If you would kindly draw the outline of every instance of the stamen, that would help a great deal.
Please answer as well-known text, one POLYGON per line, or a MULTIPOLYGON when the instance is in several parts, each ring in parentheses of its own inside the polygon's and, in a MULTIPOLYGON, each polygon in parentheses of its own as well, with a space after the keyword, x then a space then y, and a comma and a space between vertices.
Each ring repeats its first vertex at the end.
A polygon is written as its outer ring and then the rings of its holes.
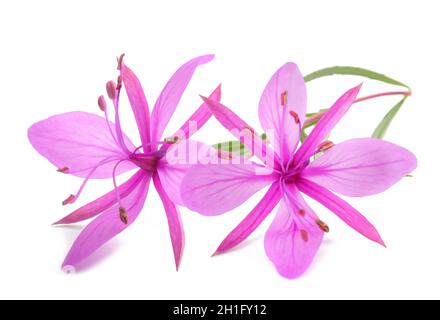
POLYGON ((121 68, 125 54, 124 52, 123 54, 122 54, 118 57, 117 58, 117 64, 118 62, 117 70, 121 70, 121 68))
POLYGON ((120 219, 124 224, 128 224, 128 215, 126 209, 123 207, 119 207, 119 215, 120 219))
POLYGON ((288 92, 287 91, 283 91, 285 92, 282 92, 281 97, 281 105, 284 107, 286 107, 287 103, 288 92))
POLYGON ((317 220, 316 222, 318 226, 323 232, 328 233, 330 230, 327 224, 320 220, 317 220))
POLYGON ((113 100, 116 98, 117 93, 117 89, 116 84, 113 80, 107 82, 106 87, 107 94, 110 99, 113 100))
POLYGON ((126 212, 126 211, 122 205, 121 200, 121 198, 118 186, 116 182, 116 171, 119 164, 125 161, 128 161, 128 159, 122 159, 117 162, 113 168, 112 176, 113 186, 114 184, 114 189, 117 201, 119 205, 119 212, 121 220, 122 221, 124 222, 123 217, 124 216, 123 212, 127 213, 126 212), (123 209, 123 211, 120 210, 123 209))
POLYGON ((103 95, 101 95, 100 97, 99 95, 98 101, 98 105, 101 110, 101 111, 105 112, 107 108, 107 105, 105 99, 103 95))
POLYGON ((65 167, 58 168, 57 171, 57 172, 66 173, 67 173, 69 169, 66 165, 65 167))
POLYGON ((117 82, 116 90, 119 91, 121 90, 122 84, 122 79, 121 75, 118 75, 117 82))
POLYGON ((309 238, 308 232, 306 230, 302 229, 301 228, 300 233, 302 238, 304 242, 308 242, 309 238))
POLYGON ((117 158, 109 157, 104 159, 97 164, 93 167, 87 169, 71 172, 73 173, 82 172, 86 170, 90 170, 89 171, 87 175, 81 185, 78 191, 75 195, 70 195, 67 199, 63 201, 63 205, 71 204, 73 203, 78 199, 82 192, 86 184, 89 180, 93 173, 101 166, 109 163, 118 160, 117 158))
POLYGON ((319 152, 323 152, 333 147, 334 145, 335 144, 331 141, 326 141, 322 142, 322 143, 318 145, 318 150, 319 152))
MULTIPOLYGON (((142 145, 133 150, 131 154, 135 154, 141 149, 145 146, 149 146, 154 144, 159 145, 165 144, 168 143, 174 143, 174 141, 169 141, 171 142, 165 141, 167 139, 164 139, 164 141, 160 141, 152 142, 145 143, 145 145, 142 145)), ((168 138, 171 139, 173 138, 168 138)), ((180 141, 182 140, 177 140, 180 141)), ((175 138, 174 139, 175 141, 175 138)))
POLYGON ((120 123, 119 110, 119 105, 120 89, 119 91, 122 82, 120 75, 118 78, 118 87, 114 87, 116 86, 114 82, 113 81, 109 82, 114 89, 115 90, 111 89, 115 96, 115 97, 116 98, 112 99, 114 108, 115 110, 115 119, 116 137, 119 145, 127 155, 131 153, 130 152, 125 144, 123 137, 123 135, 120 123))
POLYGON ((294 119, 295 121, 295 123, 299 124, 299 121, 300 123, 299 117, 297 113, 291 110, 289 113, 294 119))
POLYGON ((105 114, 105 118, 107 126, 108 129, 116 145, 119 145, 119 141, 116 138, 112 128, 110 124, 109 118, 108 115, 107 109, 104 110, 105 114))
POLYGON ((75 195, 72 194, 68 196, 62 203, 63 207, 64 206, 68 204, 73 203, 74 198, 75 200, 75 195))
POLYGON ((305 215, 305 210, 303 209, 299 209, 298 214, 299 215, 302 217, 306 216, 305 215))
POLYGON ((178 143, 179 142, 183 140, 183 139, 178 136, 173 136, 175 137, 169 137, 164 139, 164 142, 170 144, 178 143))

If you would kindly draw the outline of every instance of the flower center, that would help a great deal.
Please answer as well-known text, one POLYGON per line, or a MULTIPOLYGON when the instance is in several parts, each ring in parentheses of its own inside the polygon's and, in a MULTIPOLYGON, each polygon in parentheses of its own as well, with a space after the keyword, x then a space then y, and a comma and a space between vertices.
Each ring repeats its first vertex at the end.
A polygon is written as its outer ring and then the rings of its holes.
POLYGON ((132 162, 142 169, 148 172, 152 172, 156 170, 157 166, 158 163, 161 157, 158 155, 158 151, 154 153, 150 154, 142 154, 132 153, 129 157, 132 162))

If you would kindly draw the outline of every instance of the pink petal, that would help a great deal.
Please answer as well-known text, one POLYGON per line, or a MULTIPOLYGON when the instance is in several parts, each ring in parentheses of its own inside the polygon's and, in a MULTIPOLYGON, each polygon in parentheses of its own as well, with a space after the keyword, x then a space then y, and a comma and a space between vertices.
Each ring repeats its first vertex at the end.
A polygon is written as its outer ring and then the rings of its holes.
POLYGON ((372 224, 359 212, 349 204, 326 189, 315 183, 306 179, 299 179, 296 183, 300 191, 319 202, 333 212, 346 223, 355 230, 363 235, 367 238, 384 246, 385 245, 378 232, 372 224))
MULTIPOLYGON (((65 172, 81 177, 86 177, 90 171, 100 163, 105 163, 94 171, 90 178, 108 178, 112 176, 112 172, 116 161, 128 158, 117 143, 114 140, 109 130, 105 119, 97 115, 83 112, 72 112, 53 116, 45 120, 36 123, 31 126, 28 131, 28 136, 31 143, 38 152, 58 168, 62 170, 67 169, 65 172)), ((118 167, 118 174, 122 173, 135 168, 133 164, 127 161, 123 161, 118 167)), ((131 151, 135 148, 128 138, 124 135, 125 143, 131 151)), ((115 130, 114 124, 110 123, 111 130, 115 130)))
POLYGON ((140 82, 134 72, 123 63, 121 65, 121 74, 122 80, 124 85, 134 114, 138 129, 141 139, 143 145, 146 150, 150 150, 149 141, 150 143, 150 117, 148 104, 142 87, 140 82))
POLYGON ((346 113, 353 103, 362 85, 360 85, 349 90, 336 101, 333 105, 324 115, 319 121, 307 138, 294 155, 293 162, 296 167, 301 166, 306 161, 315 153, 318 146, 346 113))
MULTIPOLYGON (((189 139, 192 135, 203 127, 205 123, 209 120, 212 115, 211 111, 208 107, 206 102, 204 102, 184 124, 180 128, 172 137, 178 137, 182 139, 189 139)), ((220 101, 221 97, 221 84, 210 94, 209 99, 216 101, 220 101)), ((169 146, 168 144, 164 146, 169 146)))
POLYGON ((176 206, 171 200, 168 196, 166 191, 162 185, 159 177, 156 175, 152 178, 157 191, 163 203, 165 211, 167 216, 170 235, 171 240, 173 248, 174 255, 176 267, 178 271, 181 260, 183 254, 185 239, 183 226, 179 210, 176 206))
MULTIPOLYGON (((207 161, 215 154, 215 149, 207 145, 197 142, 189 140, 185 140, 178 143, 170 144, 164 144, 160 150, 167 153, 165 157, 161 159, 157 169, 161 182, 168 195, 173 202, 179 205, 183 205, 180 188, 182 180, 187 170, 193 165, 200 163, 200 161, 207 161), (166 160, 171 157, 175 159, 179 158, 182 161, 171 163, 166 160), (191 151, 193 154, 191 157, 191 151)), ((209 120, 212 114, 205 101, 196 111, 182 126, 172 137, 177 137, 180 139, 188 139, 209 120)), ((209 98, 219 102, 221 96, 221 86, 219 85, 211 94, 209 98)))
POLYGON ((169 80, 156 102, 151 115, 152 125, 151 137, 153 141, 158 141, 160 140, 164 130, 176 108, 184 91, 186 88, 194 72, 197 67, 210 61, 214 58, 214 55, 205 55, 192 59, 180 67, 169 80))
POLYGON ((323 232, 316 223, 317 218, 315 213, 307 204, 294 186, 290 186, 290 191, 286 193, 286 198, 282 201, 275 218, 265 235, 265 250, 268 257, 274 264, 280 274, 287 278, 297 278, 305 272, 312 262, 321 244, 323 237, 323 232), (304 217, 298 214, 300 208, 306 213, 304 217))
POLYGON ((281 198, 281 194, 279 184, 278 182, 274 182, 268 191, 263 198, 257 205, 245 218, 222 242, 214 254, 214 255, 218 254, 223 253, 233 248, 245 240, 264 220, 267 216, 279 202, 281 198))
POLYGON ((205 164, 210 163, 210 160, 217 155, 217 151, 211 146, 192 140, 185 140, 175 144, 169 145, 166 155, 161 159, 158 165, 157 170, 159 176, 163 187, 166 191, 169 198, 175 203, 179 205, 184 205, 181 195, 181 184, 185 174, 191 167, 200 163, 205 164))
POLYGON ((343 142, 334 146, 313 162, 301 172, 301 176, 335 192, 349 196, 365 196, 382 192, 384 191, 416 168, 417 161, 414 155, 406 149, 386 141, 369 138, 362 139, 354 139, 343 142))
POLYGON ((168 196, 172 199, 173 202, 179 205, 184 205, 183 201, 181 197, 180 190, 181 184, 185 174, 189 167, 188 165, 168 165, 162 160, 160 166, 157 171, 161 181, 164 188, 167 192, 168 196))
POLYGON ((188 170, 182 182, 181 194, 184 204, 190 209, 198 212, 204 215, 218 215, 226 212, 240 205, 255 193, 274 181, 276 177, 275 173, 264 175, 259 174, 260 167, 254 164, 209 164, 205 165, 197 165, 188 170))
POLYGON ((300 129, 300 125, 304 123, 307 99, 305 83, 303 77, 296 64, 289 62, 282 66, 272 77, 264 90, 259 103, 259 116, 261 124, 266 133, 274 131, 275 140, 273 141, 274 149, 286 163, 290 158, 297 146, 299 139, 300 129), (295 122, 295 118, 290 115, 291 110, 297 114, 300 124, 295 122))
POLYGON ((251 127, 232 111, 228 108, 220 103, 209 99, 203 98, 205 102, 207 102, 212 113, 220 123, 238 139, 256 156, 267 165, 275 168, 280 162, 279 158, 261 137, 255 131, 252 127, 251 127), (246 138, 246 134, 251 136, 246 138))
MULTIPOLYGON (((77 209, 68 215, 57 222, 54 223, 54 225, 65 224, 70 224, 79 222, 85 220, 89 219, 103 212, 107 212, 109 210, 114 210, 113 206, 117 201, 115 190, 113 190, 95 200, 77 209)), ((144 170, 140 170, 131 177, 131 178, 124 183, 118 186, 119 191, 121 199, 123 199, 129 195, 138 185, 144 174, 144 170)))
POLYGON ((102 214, 85 227, 73 244, 62 265, 63 269, 69 267, 76 267, 82 261, 88 257, 108 241, 131 225, 140 213, 143 207, 148 191, 149 182, 151 176, 144 173, 142 178, 137 185, 127 197, 121 201, 128 214, 128 223, 124 224, 121 220, 119 214, 119 209, 118 205, 113 205, 112 210, 108 210, 102 214))

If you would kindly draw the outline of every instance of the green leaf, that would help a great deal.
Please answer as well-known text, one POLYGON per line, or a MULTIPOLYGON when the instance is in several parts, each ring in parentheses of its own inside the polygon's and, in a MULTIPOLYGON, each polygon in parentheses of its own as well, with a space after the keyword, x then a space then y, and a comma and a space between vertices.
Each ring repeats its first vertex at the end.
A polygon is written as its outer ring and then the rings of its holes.
POLYGON ((382 139, 384 137, 387 130, 390 124, 402 106, 406 99, 406 97, 403 98, 403 99, 398 102, 395 106, 391 108, 389 112, 387 113, 379 124, 374 131, 372 135, 373 139, 374 138, 382 139))
POLYGON ((301 131, 301 133, 300 142, 303 143, 307 137, 308 136, 304 129, 301 131))
MULTIPOLYGON (((252 155, 250 151, 246 148, 246 146, 238 141, 228 141, 226 142, 218 143, 212 146, 216 149, 231 153, 234 155, 239 156, 251 157, 252 155)), ((261 136, 262 140, 266 140, 268 135, 264 132, 261 136)))
POLYGON ((401 82, 391 78, 383 74, 378 73, 373 71, 362 68, 347 66, 337 66, 333 67, 325 68, 314 72, 304 77, 305 82, 307 82, 323 77, 335 75, 351 75, 364 77, 375 80, 398 86, 404 87, 410 89, 409 86, 401 82))
POLYGON ((251 154, 247 148, 242 144, 238 141, 227 141, 229 142, 218 143, 213 146, 215 149, 220 150, 231 153, 234 155, 239 156, 251 156, 251 154))
MULTIPOLYGON (((359 76, 379 81, 393 85, 404 87, 411 90, 409 86, 401 82, 387 76, 367 69, 348 66, 336 66, 318 70, 304 77, 305 83, 323 77, 335 75, 348 75, 359 76)), ((374 132, 372 137, 379 138, 383 138, 390 124, 406 99, 405 97, 387 113, 374 132)), ((238 141, 229 141, 214 145, 215 148, 241 156, 251 156, 250 151, 242 144, 238 141)), ((303 142, 307 136, 305 129, 316 125, 318 121, 314 121, 303 127, 301 134, 301 142, 303 142)), ((306 114, 307 119, 308 118, 316 114, 316 112, 306 114)), ((262 138, 264 141, 267 137, 263 132, 262 138)), ((327 110, 325 108, 319 111, 327 110)))

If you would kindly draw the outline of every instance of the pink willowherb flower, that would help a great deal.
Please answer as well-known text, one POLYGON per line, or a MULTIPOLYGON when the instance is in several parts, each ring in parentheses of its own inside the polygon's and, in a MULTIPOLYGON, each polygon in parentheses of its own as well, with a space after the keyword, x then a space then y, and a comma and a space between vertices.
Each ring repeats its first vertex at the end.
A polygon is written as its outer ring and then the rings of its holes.
MULTIPOLYGON (((105 118, 85 112, 73 112, 57 115, 36 123, 29 128, 28 135, 31 143, 37 151, 57 167, 60 172, 85 178, 78 192, 63 201, 63 205, 75 202, 89 179, 113 178, 114 187, 112 191, 76 210, 54 224, 71 224, 97 216, 79 235, 63 263, 63 267, 67 270, 75 267, 110 239, 124 230, 136 219, 143 207, 147 195, 150 182, 152 180, 163 203, 167 216, 176 266, 178 270, 184 247, 184 231, 177 205, 182 204, 179 187, 183 174, 189 165, 168 163, 165 155, 173 150, 174 146, 180 143, 189 143, 188 139, 194 132, 190 127, 193 123, 200 129, 212 115, 205 103, 189 118, 171 139, 161 140, 164 130, 176 108, 178 103, 196 68, 212 60, 214 55, 206 55, 191 60, 179 68, 167 83, 156 102, 151 114, 141 85, 137 77, 123 62, 121 56, 118 66, 120 73, 117 83, 109 81, 106 88, 115 110, 115 123, 109 121, 107 105, 103 96, 98 99, 99 108, 105 113, 105 118), (119 98, 123 85, 127 93, 138 128, 142 145, 136 148, 122 130, 119 115, 119 98), (117 187, 115 176, 136 168, 136 172, 126 182, 117 187)), ((209 97, 214 100, 220 100, 220 85, 209 97)))
POLYGON ((206 215, 217 215, 228 211, 238 206, 259 190, 270 185, 264 197, 250 213, 222 242, 214 254, 218 254, 229 250, 245 240, 281 201, 277 214, 265 236, 265 249, 268 256, 282 276, 292 278, 300 276, 310 265, 322 241, 324 232, 328 232, 329 228, 303 199, 301 192, 321 203, 354 229, 369 239, 384 245, 380 235, 369 221, 350 205, 330 191, 353 197, 366 196, 382 192, 417 167, 416 157, 407 150, 392 143, 370 138, 348 140, 335 145, 323 141, 328 134, 351 106, 360 90, 360 85, 343 94, 322 118, 301 146, 297 148, 306 110, 306 88, 302 75, 295 64, 287 63, 275 73, 265 88, 259 104, 259 118, 265 132, 273 132, 273 151, 251 127, 225 106, 210 99, 205 99, 215 117, 238 138, 263 162, 265 166, 253 163, 197 165, 188 170, 182 182, 182 199, 188 208, 206 215), (243 131, 250 132, 252 139, 243 139, 243 131), (323 153, 315 161, 309 160, 318 153, 323 153))

